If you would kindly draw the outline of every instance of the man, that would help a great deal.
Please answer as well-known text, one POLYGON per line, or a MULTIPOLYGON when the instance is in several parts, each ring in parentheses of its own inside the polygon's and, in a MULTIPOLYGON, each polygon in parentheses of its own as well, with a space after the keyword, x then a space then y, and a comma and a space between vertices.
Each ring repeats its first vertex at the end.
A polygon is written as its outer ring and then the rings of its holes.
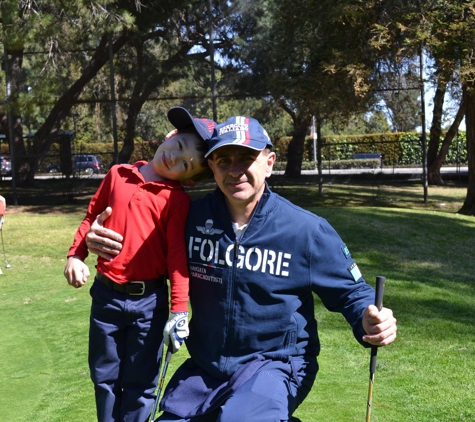
MULTIPOLYGON (((186 240, 190 273, 190 299, 193 312, 187 346, 191 356, 176 372, 167 386, 160 408, 165 411, 158 420, 165 422, 243 422, 288 421, 312 388, 318 369, 317 358, 320 348, 314 310, 314 292, 329 310, 342 313, 352 327, 356 339, 364 346, 386 346, 396 339, 397 326, 391 310, 384 308, 380 311, 373 305, 374 291, 364 280, 348 249, 333 228, 323 219, 296 206, 268 189, 266 180, 271 174, 276 157, 267 133, 254 118, 234 117, 215 127, 207 157, 218 187, 215 192, 192 203, 186 225, 186 240)), ((89 235, 89 246, 94 253, 116 253, 114 241, 98 238, 97 233, 114 238, 114 234, 98 231, 89 235)))

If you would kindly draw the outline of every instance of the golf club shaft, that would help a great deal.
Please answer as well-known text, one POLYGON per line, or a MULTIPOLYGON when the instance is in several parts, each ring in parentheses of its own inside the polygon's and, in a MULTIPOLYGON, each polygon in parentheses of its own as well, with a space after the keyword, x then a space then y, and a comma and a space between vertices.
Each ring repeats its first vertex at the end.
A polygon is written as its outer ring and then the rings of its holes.
MULTIPOLYGON (((374 374, 376 370, 376 366, 377 354, 378 346, 371 346, 370 371, 370 376, 368 392, 367 408, 366 417, 366 422, 370 422, 371 416, 372 398, 373 392, 374 378, 374 374)), ((380 311, 382 307, 383 294, 384 296, 385 277, 381 276, 377 276, 376 279, 375 305, 380 311)))
POLYGON ((171 359, 172 353, 172 347, 171 343, 170 343, 167 350, 166 357, 161 377, 159 381, 158 388, 156 395, 156 398, 153 406, 152 409, 150 417, 150 422, 154 422, 160 399, 161 393, 164 383, 169 363, 171 359))

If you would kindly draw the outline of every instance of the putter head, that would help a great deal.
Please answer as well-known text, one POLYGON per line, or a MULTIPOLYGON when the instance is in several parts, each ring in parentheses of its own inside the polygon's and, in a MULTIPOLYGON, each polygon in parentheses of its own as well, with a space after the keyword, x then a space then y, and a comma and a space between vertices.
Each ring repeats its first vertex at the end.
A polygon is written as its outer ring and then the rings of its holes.
POLYGON ((8 263, 6 263, 5 268, 7 269, 11 268, 11 265, 8 263))

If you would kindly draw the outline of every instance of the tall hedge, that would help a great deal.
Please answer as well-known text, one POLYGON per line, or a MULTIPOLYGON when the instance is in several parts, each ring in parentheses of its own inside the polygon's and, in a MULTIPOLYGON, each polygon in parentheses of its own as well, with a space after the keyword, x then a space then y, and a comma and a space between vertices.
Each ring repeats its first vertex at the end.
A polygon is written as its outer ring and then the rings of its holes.
MULTIPOLYGON (((419 133, 383 133, 346 136, 325 136, 322 151, 322 158, 324 162, 333 163, 339 167, 345 167, 342 161, 351 159, 352 155, 358 152, 372 152, 382 154, 385 166, 399 166, 420 165, 422 161, 422 143, 419 133)), ((113 161, 114 153, 114 146, 112 142, 89 143, 76 141, 73 137, 71 148, 72 154, 94 154, 101 158, 106 168, 113 161)), ((444 165, 467 165, 466 132, 459 132, 452 142, 445 161, 444 165)), ((142 160, 148 161, 152 159, 160 142, 137 139, 135 143, 135 150, 132 156, 131 162, 142 160)), ((281 164, 279 168, 287 161, 287 151, 291 137, 282 137, 273 140, 275 150, 277 154, 277 162, 281 164)), ((309 167, 309 163, 314 161, 313 137, 307 137, 305 143, 303 169, 309 167)), ((60 143, 54 143, 40 170, 48 165, 59 160, 60 154, 60 143)), ((9 156, 9 145, 3 141, 0 145, 0 154, 9 156)), ((118 145, 119 151, 122 146, 120 141, 118 145)), ((310 167, 314 167, 313 162, 310 167)))
MULTIPOLYGON (((325 161, 338 161, 350 159, 352 155, 356 153, 367 152, 380 153, 383 157, 384 165, 390 166, 397 165, 420 165, 422 161, 422 142, 420 133, 384 133, 380 134, 372 134, 337 136, 328 136, 324 138, 322 150, 322 159, 325 161)), ((456 138, 454 138, 446 158, 445 165, 467 165, 467 154, 465 132, 459 132, 456 138)), ((288 145, 290 141, 291 137, 283 137, 273 141, 278 157, 278 161, 286 161, 288 145)), ((308 137, 305 142, 304 157, 304 161, 313 161, 314 153, 314 142, 312 137, 308 137)))

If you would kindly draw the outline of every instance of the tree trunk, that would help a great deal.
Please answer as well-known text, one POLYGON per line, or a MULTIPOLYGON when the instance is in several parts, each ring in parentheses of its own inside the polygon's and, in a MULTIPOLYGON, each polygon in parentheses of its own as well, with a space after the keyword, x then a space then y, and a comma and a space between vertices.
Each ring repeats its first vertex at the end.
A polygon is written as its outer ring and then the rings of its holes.
POLYGON ((137 119, 143 105, 148 98, 157 88, 157 81, 148 81, 144 88, 143 80, 138 80, 141 78, 138 78, 130 101, 129 102, 126 123, 125 137, 124 137, 122 149, 119 153, 119 163, 125 163, 129 161, 134 151, 135 143, 134 144, 137 119))
POLYGON ((145 102, 148 98, 157 88, 163 80, 163 73, 155 69, 157 75, 152 77, 144 72, 143 40, 139 40, 135 44, 137 63, 136 70, 136 78, 131 98, 128 104, 127 118, 125 122, 125 134, 121 151, 119 153, 119 163, 125 163, 129 161, 134 151, 135 145, 135 137, 137 118, 145 102))
POLYGON ((322 127, 323 123, 323 119, 321 117, 319 112, 317 112, 316 120, 317 140, 317 163, 319 179, 319 197, 323 197, 323 184, 322 163, 322 148, 324 143, 321 132, 322 127))
POLYGON ((14 151, 10 151, 11 156, 14 158, 13 168, 16 174, 21 171, 21 167, 26 158, 26 151, 23 139, 23 133, 22 120, 21 116, 18 112, 18 103, 21 81, 21 74, 23 59, 23 50, 15 50, 11 51, 7 51, 10 57, 8 61, 8 80, 10 83, 10 96, 9 100, 11 109, 11 123, 9 119, 7 107, 1 117, 1 123, 9 146, 13 146, 14 151), (13 143, 10 142, 10 124, 12 125, 13 143))
POLYGON ((444 162, 452 141, 456 134, 460 124, 465 114, 465 103, 463 99, 462 99, 456 116, 451 126, 447 132, 443 140, 441 148, 435 161, 434 160, 428 169, 428 174, 429 184, 445 185, 440 173, 440 170, 444 162))
MULTIPOLYGON (((27 183, 32 183, 39 165, 48 151, 55 136, 61 127, 64 120, 79 97, 87 83, 93 79, 99 71, 109 60, 108 43, 108 35, 104 34, 94 54, 89 63, 85 68, 80 78, 64 93, 54 106, 43 124, 36 133, 33 138, 33 154, 29 159, 27 171, 23 175, 23 181, 27 183)), ((127 39, 126 35, 122 34, 115 42, 113 46, 114 55, 124 45, 127 39)))
POLYGON ((294 125, 294 133, 288 147, 287 158, 287 164, 285 172, 285 176, 292 177, 300 177, 303 158, 304 147, 306 134, 311 122, 311 115, 300 115, 296 114, 293 119, 294 125))
POLYGON ((134 144, 137 118, 143 105, 154 91, 162 85, 164 80, 169 76, 172 70, 177 66, 182 66, 186 63, 188 53, 196 43, 184 42, 177 52, 162 63, 160 69, 154 69, 155 75, 152 77, 144 73, 142 45, 136 43, 137 59, 137 78, 128 107, 125 135, 122 148, 119 154, 119 162, 124 163, 129 161, 134 151, 135 143, 134 144))
MULTIPOLYGON (((439 77, 436 91, 434 97, 433 117, 430 132, 429 143, 427 153, 427 165, 429 170, 435 161, 436 161, 439 149, 440 141, 442 130, 442 119, 444 100, 447 82, 442 73, 439 77)), ((429 183, 435 183, 431 178, 431 173, 428 172, 429 183)))
POLYGON ((466 110, 465 114, 466 130, 466 137, 468 157, 468 182, 467 195, 464 203, 459 213, 467 215, 475 215, 475 83, 472 82, 463 87, 463 94, 466 110))
POLYGON ((143 45, 141 41, 133 43, 136 50, 136 70, 135 68, 136 77, 134 86, 130 100, 128 104, 127 117, 125 121, 125 134, 121 151, 119 153, 119 163, 126 163, 129 161, 134 149, 134 143, 137 117, 144 103, 143 97, 141 94, 145 82, 143 56, 143 45))

